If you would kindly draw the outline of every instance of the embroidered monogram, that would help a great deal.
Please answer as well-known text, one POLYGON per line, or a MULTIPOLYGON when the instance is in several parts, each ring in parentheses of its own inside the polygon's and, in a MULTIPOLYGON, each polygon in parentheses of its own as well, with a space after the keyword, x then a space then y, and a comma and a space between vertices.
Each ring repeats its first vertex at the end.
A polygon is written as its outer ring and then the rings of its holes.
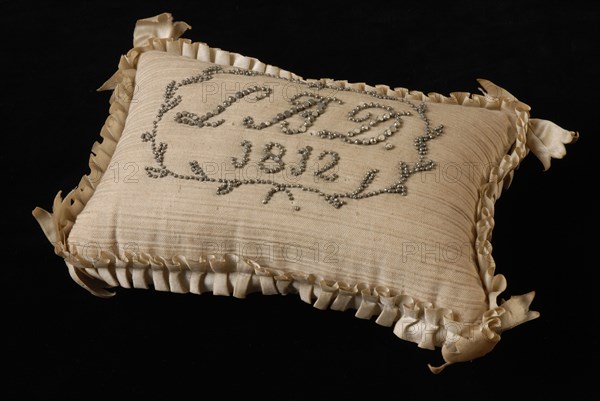
MULTIPOLYGON (((315 193, 337 209, 351 200, 358 200, 385 194, 407 195, 406 181, 415 173, 432 170, 435 166, 435 162, 426 158, 429 141, 443 134, 443 125, 432 127, 426 113, 426 103, 415 104, 401 97, 385 96, 377 93, 308 82, 296 79, 285 79, 265 74, 236 69, 225 70, 217 65, 206 69, 201 73, 177 82, 172 80, 165 88, 164 99, 152 124, 152 130, 141 135, 142 141, 150 143, 157 167, 147 166, 146 171, 150 178, 163 178, 169 176, 178 179, 218 184, 216 194, 224 195, 243 185, 265 185, 270 187, 262 201, 266 205, 275 193, 284 192, 290 201, 294 202, 293 189, 315 193), (400 160, 395 180, 382 188, 367 191, 380 171, 376 169, 368 169, 354 190, 342 192, 325 191, 322 187, 294 182, 277 181, 273 176, 289 167, 289 174, 298 177, 305 173, 313 150, 312 145, 298 149, 299 160, 295 163, 283 162, 288 149, 283 144, 273 141, 265 143, 257 162, 258 168, 269 177, 262 179, 213 178, 206 174, 200 162, 192 159, 189 163, 191 174, 173 171, 165 165, 164 160, 168 147, 167 143, 157 141, 159 126, 165 115, 174 111, 182 102, 182 95, 177 93, 180 88, 216 80, 220 75, 264 76, 291 82, 307 89, 299 92, 288 99, 289 106, 269 119, 257 122, 254 116, 245 116, 240 120, 244 129, 261 131, 279 125, 279 133, 286 135, 310 135, 327 141, 337 139, 348 145, 370 146, 383 143, 386 150, 394 149, 394 145, 387 141, 399 132, 403 125, 402 118, 417 115, 424 125, 424 131, 415 137, 414 144, 418 159, 414 164, 400 160), (376 102, 362 102, 347 112, 347 120, 359 126, 345 132, 329 129, 308 132, 333 103, 341 107, 345 103, 336 96, 325 96, 309 91, 309 89, 358 92, 376 99, 396 101, 408 106, 411 111, 399 111, 389 105, 376 102), (301 125, 292 127, 289 119, 298 115, 302 120, 301 125), (384 124, 389 124, 380 132, 370 136, 365 135, 384 124)), ((199 129, 220 127, 227 120, 220 115, 244 99, 257 103, 273 95, 273 89, 264 84, 250 86, 229 96, 212 110, 199 113, 184 110, 175 112, 172 118, 177 123, 199 129)), ((337 182, 340 177, 335 168, 341 160, 339 152, 326 149, 318 153, 316 160, 320 163, 313 173, 316 181, 337 182)), ((238 170, 246 167, 251 158, 253 143, 245 138, 240 144, 242 151, 241 157, 235 156, 230 157, 230 164, 238 170)))

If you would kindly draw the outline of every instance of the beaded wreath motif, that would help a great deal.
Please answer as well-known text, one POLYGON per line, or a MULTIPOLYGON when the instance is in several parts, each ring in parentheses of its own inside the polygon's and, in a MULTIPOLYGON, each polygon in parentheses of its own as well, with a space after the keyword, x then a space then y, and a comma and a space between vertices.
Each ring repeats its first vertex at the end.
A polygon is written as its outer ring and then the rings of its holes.
MULTIPOLYGON (((398 166, 397 179, 383 188, 368 190, 379 173, 378 169, 368 169, 361 180, 353 191, 338 193, 327 193, 317 186, 286 182, 278 182, 273 179, 233 179, 209 177, 196 159, 189 161, 190 172, 186 174, 172 171, 163 163, 168 146, 165 142, 157 142, 159 124, 165 116, 180 105, 182 98, 177 92, 180 88, 217 79, 220 74, 258 76, 283 79, 272 75, 237 69, 224 70, 221 66, 206 68, 199 74, 179 81, 171 81, 166 87, 163 101, 152 123, 152 130, 141 134, 142 141, 150 143, 157 167, 145 166, 146 173, 152 178, 172 177, 178 179, 218 184, 216 195, 229 194, 236 188, 246 185, 264 185, 269 187, 262 201, 265 205, 277 192, 284 192, 290 201, 294 201, 293 189, 314 193, 336 208, 340 208, 350 200, 358 200, 385 194, 407 195, 406 181, 415 173, 432 170, 435 166, 435 162, 426 158, 429 141, 443 134, 443 125, 431 128, 425 103, 415 104, 403 98, 381 95, 375 92, 357 90, 318 83, 311 83, 296 79, 285 79, 311 90, 328 89, 335 91, 349 91, 363 94, 379 99, 398 101, 408 106, 412 111, 400 112, 390 106, 376 102, 360 103, 347 113, 348 120, 357 123, 358 127, 346 132, 323 129, 309 134, 325 140, 339 140, 350 146, 369 146, 383 144, 388 151, 395 146, 386 141, 397 133, 402 125, 402 117, 417 114, 424 125, 424 131, 413 139, 418 158, 415 163, 400 162, 398 166), (379 133, 371 136, 366 135, 386 122, 390 124, 379 133)), ((285 135, 296 135, 306 133, 326 111, 330 104, 344 105, 344 102, 334 96, 323 96, 307 90, 298 93, 288 99, 290 106, 267 120, 258 122, 251 116, 242 117, 242 125, 249 130, 263 130, 279 125, 280 132, 285 135), (304 120, 298 127, 290 127, 289 119, 297 115, 304 120)), ((176 123, 200 129, 214 128, 224 123, 225 119, 217 117, 245 98, 253 97, 252 101, 259 102, 272 94, 273 89, 263 85, 256 85, 235 92, 212 110, 200 115, 189 111, 177 111, 172 117, 176 123)), ((264 173, 272 175, 285 169, 286 165, 282 160, 287 150, 281 143, 269 142, 264 145, 257 167, 264 173)), ((323 164, 313 172, 313 176, 328 182, 335 182, 339 177, 333 170, 340 160, 339 154, 331 150, 324 150, 317 157, 323 164)), ((298 150, 298 161, 289 168, 289 172, 293 177, 305 174, 313 149, 310 145, 298 150)), ((241 143, 241 157, 231 157, 230 164, 237 169, 244 168, 251 158, 252 142, 244 139, 241 143)))

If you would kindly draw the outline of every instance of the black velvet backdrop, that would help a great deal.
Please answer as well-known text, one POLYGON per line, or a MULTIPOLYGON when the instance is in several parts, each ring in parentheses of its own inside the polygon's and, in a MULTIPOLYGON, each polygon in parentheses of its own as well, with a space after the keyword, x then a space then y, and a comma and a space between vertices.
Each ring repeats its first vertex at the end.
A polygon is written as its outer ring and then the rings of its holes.
POLYGON ((597 257, 593 257, 597 200, 590 190, 597 185, 594 167, 598 121, 596 101, 599 9, 571 1, 509 2, 446 2, 442 5, 416 1, 334 6, 320 2, 265 4, 261 2, 80 2, 71 6, 2 1, 2 61, 4 73, 2 104, 1 152, 4 209, 3 274, 3 315, 5 383, 0 390, 10 400, 54 399, 59 400, 109 399, 126 400, 231 399, 236 394, 281 400, 326 399, 356 399, 362 393, 381 399, 483 399, 544 398, 562 391, 592 395, 594 370, 584 365, 597 359, 598 335, 590 325, 599 318, 593 296, 598 289, 597 257), (436 377, 425 366, 442 362, 439 353, 418 349, 415 344, 398 340, 389 329, 353 317, 353 312, 318 311, 293 296, 235 298, 170 294, 137 290, 121 290, 109 301, 91 296, 71 280, 61 259, 56 256, 29 212, 37 205, 48 209, 58 188, 68 193, 87 169, 89 151, 107 115, 109 94, 94 91, 116 69, 119 56, 129 50, 135 20, 165 11, 195 27, 185 36, 218 47, 255 57, 307 77, 330 77, 413 88, 426 92, 477 91, 476 77, 487 78, 504 87, 532 107, 532 115, 582 133, 579 143, 568 147, 568 155, 545 173, 533 154, 522 164, 509 191, 504 193, 497 206, 493 244, 498 270, 508 276, 507 296, 537 290, 533 308, 542 312, 541 318, 506 333, 492 354, 475 362, 455 365, 436 377))

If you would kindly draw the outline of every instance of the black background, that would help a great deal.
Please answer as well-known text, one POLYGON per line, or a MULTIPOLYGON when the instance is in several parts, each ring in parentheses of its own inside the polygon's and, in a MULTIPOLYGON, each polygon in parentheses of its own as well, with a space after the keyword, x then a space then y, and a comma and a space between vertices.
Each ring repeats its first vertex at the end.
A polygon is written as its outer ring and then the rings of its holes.
POLYGON ((229 398, 235 394, 281 400, 356 398, 364 391, 367 396, 390 399, 484 399, 545 398, 567 391, 572 395, 595 395, 592 369, 586 365, 597 360, 598 334, 592 325, 599 320, 594 297, 598 287, 597 257, 592 258, 597 199, 590 191, 597 186, 595 171, 598 120, 596 104, 599 9, 575 2, 447 2, 440 4, 413 1, 328 5, 323 2, 267 4, 255 1, 239 4, 232 2, 82 2, 66 6, 2 1, 2 45, 5 92, 0 98, 4 125, 1 145, 5 229, 3 247, 4 332, 3 365, 9 372, 0 393, 13 400, 56 399, 88 399, 157 400, 229 398), (521 166, 511 187, 497 203, 494 253, 499 272, 507 275, 509 286, 505 296, 537 290, 533 308, 542 312, 541 318, 507 332, 492 354, 473 362, 455 365, 436 377, 427 370, 426 363, 440 364, 440 353, 418 349, 415 344, 398 340, 391 330, 353 317, 353 312, 319 311, 293 297, 251 296, 243 301, 226 297, 180 295, 138 290, 121 290, 110 300, 95 298, 71 281, 62 260, 55 255, 30 213, 36 205, 48 209, 58 188, 68 193, 87 170, 89 151, 108 113, 108 94, 94 91, 116 70, 119 56, 129 50, 135 20, 165 11, 195 27, 185 37, 253 57, 309 77, 330 77, 413 88, 428 92, 477 91, 476 77, 487 78, 504 87, 532 107, 532 116, 548 119, 582 134, 579 143, 568 146, 568 155, 545 172, 532 154, 521 166))

